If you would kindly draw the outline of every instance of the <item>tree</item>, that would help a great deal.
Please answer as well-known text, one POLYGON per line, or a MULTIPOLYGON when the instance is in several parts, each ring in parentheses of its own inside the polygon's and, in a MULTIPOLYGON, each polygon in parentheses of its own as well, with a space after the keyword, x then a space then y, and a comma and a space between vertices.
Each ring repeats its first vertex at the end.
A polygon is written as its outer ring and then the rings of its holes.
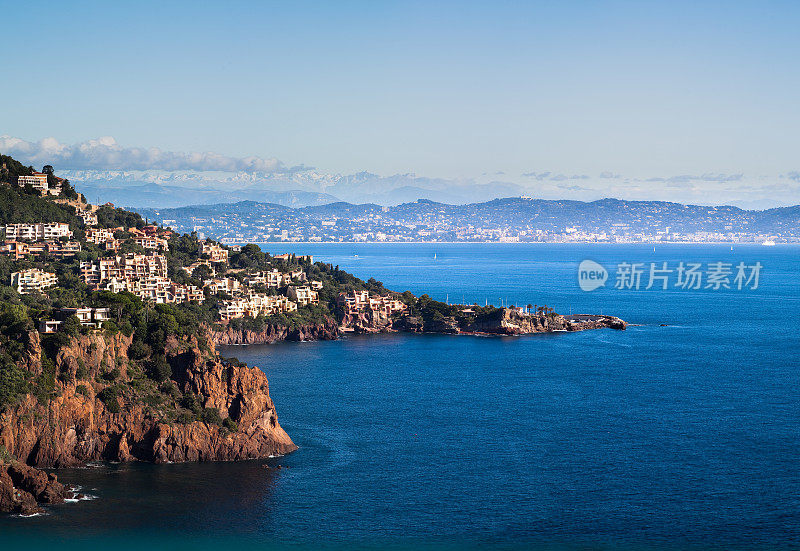
POLYGON ((72 337, 76 337, 80 334, 81 326, 80 321, 76 315, 71 315, 65 319, 62 325, 62 331, 66 334, 72 337))
POLYGON ((208 279, 213 275, 211 269, 206 265, 198 265, 194 270, 192 274, 192 279, 198 280, 201 282, 208 279))
POLYGON ((172 373, 171 367, 163 354, 155 356, 150 367, 149 374, 152 379, 160 383, 168 379, 172 373))

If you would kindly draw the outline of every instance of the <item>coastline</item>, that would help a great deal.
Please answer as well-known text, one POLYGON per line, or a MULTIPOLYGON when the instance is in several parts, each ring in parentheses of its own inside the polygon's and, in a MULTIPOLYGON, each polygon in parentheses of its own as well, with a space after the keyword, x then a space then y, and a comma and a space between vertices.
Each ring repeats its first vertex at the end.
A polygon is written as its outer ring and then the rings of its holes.
MULTIPOLYGON (((395 245, 399 244, 418 245, 479 245, 581 245, 697 245, 740 245, 766 247, 761 242, 708 241, 699 242, 689 241, 626 242, 582 241, 571 241, 567 242, 551 241, 511 242, 489 241, 269 241, 265 242, 257 241, 244 241, 240 242, 225 242, 226 246, 236 246, 250 243, 258 245, 335 245, 395 245)), ((777 243, 772 246, 800 246, 800 242, 789 242, 787 243, 777 243)))
POLYGON ((451 317, 445 317, 432 326, 415 317, 404 317, 393 320, 344 320, 335 326, 328 323, 309 325, 292 332, 282 331, 274 326, 267 326, 261 331, 249 331, 245 330, 214 332, 212 338, 215 346, 240 346, 270 344, 281 342, 309 342, 331 340, 339 340, 348 335, 393 334, 444 335, 494 337, 516 337, 535 334, 556 333, 567 333, 606 328, 617 330, 626 330, 629 324, 619 317, 601 314, 551 315, 539 315, 521 314, 514 309, 502 308, 500 317, 494 320, 464 324, 451 317))

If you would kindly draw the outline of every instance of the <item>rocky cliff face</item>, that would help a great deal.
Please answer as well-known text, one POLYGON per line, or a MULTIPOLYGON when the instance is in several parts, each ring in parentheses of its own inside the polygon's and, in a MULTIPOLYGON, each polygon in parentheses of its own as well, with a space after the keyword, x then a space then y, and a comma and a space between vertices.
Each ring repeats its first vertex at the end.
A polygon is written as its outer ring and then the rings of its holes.
MULTIPOLYGON (((173 380, 155 389, 146 387, 152 383, 127 360, 130 338, 120 335, 109 338, 95 332, 73 340, 59 351, 56 360, 56 382, 49 396, 28 395, 0 415, 0 445, 22 462, 34 466, 54 467, 78 465, 91 460, 136 460, 164 462, 249 459, 290 452, 297 448, 280 426, 264 373, 255 368, 225 363, 215 353, 213 345, 193 339, 185 342, 168 341, 166 356, 172 368, 173 380), (178 396, 193 395, 201 408, 213 408, 220 415, 206 423, 193 418, 168 422, 166 412, 178 410, 178 396), (102 392, 112 386, 126 391, 103 398, 102 392), (104 379, 112 365, 113 383, 104 379)), ((34 363, 33 372, 42 372, 42 366, 34 363)))
POLYGON ((67 499, 75 496, 69 488, 58 482, 57 476, 51 473, 47 474, 42 471, 17 462, 7 464, 0 464, 0 513, 11 513, 25 515, 29 515, 42 512, 39 504, 63 503, 67 499))
POLYGON ((333 318, 328 318, 324 323, 304 325, 293 328, 283 326, 267 325, 263 331, 255 331, 243 329, 238 330, 230 328, 213 333, 213 340, 216 345, 267 344, 283 341, 336 340, 339 334, 339 326, 333 318))

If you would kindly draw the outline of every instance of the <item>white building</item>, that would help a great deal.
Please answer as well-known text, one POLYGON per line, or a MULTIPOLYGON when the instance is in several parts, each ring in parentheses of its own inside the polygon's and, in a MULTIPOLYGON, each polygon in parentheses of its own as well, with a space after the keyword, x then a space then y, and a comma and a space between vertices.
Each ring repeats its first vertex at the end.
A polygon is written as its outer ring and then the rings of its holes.
POLYGON ((19 294, 27 294, 35 291, 39 291, 57 284, 57 275, 34 268, 33 268, 17 272, 11 273, 11 286, 15 288, 19 294))
POLYGON ((79 209, 76 214, 81 217, 83 221, 85 226, 90 227, 88 226, 93 226, 98 224, 98 220, 97 215, 89 210, 85 210, 79 209))
POLYGON ((313 290, 307 286, 289 286, 287 293, 288 297, 303 306, 310 304, 319 304, 319 297, 318 292, 313 290))
POLYGON ((21 239, 33 241, 44 240, 54 240, 63 237, 71 238, 73 234, 69 229, 69 225, 65 223, 55 222, 51 223, 21 224, 9 224, 5 226, 6 240, 15 241, 21 239))
POLYGON ((17 182, 18 186, 23 187, 30 185, 37 191, 38 191, 43 195, 49 194, 53 195, 57 195, 61 192, 60 185, 50 188, 48 184, 48 178, 46 174, 34 172, 31 176, 19 176, 17 182))

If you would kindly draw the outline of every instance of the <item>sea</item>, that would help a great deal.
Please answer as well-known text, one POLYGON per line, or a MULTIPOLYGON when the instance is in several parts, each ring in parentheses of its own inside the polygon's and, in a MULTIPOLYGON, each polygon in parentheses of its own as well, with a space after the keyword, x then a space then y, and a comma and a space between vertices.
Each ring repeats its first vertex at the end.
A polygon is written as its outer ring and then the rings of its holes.
POLYGON ((0 518, 0 548, 99 547, 118 549, 520 549, 569 550, 800 549, 800 246, 740 245, 475 244, 263 244, 266 252, 308 254, 365 278, 374 277, 393 290, 414 292, 452 303, 551 307, 560 313, 616 314, 630 324, 625 332, 609 329, 512 337, 389 334, 349 336, 338 341, 228 347, 220 350, 266 372, 280 422, 300 449, 287 456, 248 462, 161 465, 96 463, 82 469, 58 470, 59 479, 79 486, 91 499, 49 507, 44 516, 0 518), (580 266, 608 275, 581 286, 580 266))

